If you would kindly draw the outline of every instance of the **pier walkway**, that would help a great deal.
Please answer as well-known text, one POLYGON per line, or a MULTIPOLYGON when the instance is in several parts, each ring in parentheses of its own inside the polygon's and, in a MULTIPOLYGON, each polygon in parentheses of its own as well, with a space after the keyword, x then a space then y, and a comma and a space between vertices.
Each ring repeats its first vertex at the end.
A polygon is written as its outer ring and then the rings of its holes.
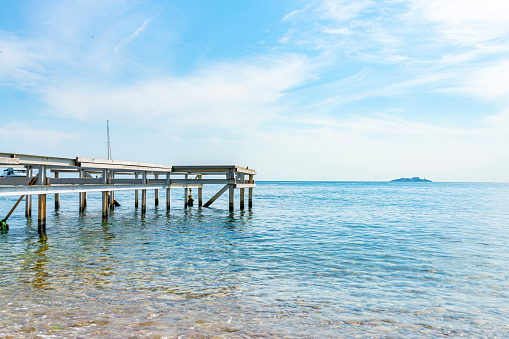
POLYGON ((25 216, 30 218, 32 211, 32 195, 38 195, 38 228, 40 233, 45 232, 46 224, 46 194, 55 194, 55 209, 60 208, 60 193, 79 193, 79 211, 81 212, 86 208, 87 192, 102 192, 102 217, 107 220, 109 212, 115 207, 114 191, 135 190, 134 206, 138 209, 139 191, 141 191, 141 212, 145 215, 147 200, 146 190, 155 189, 155 205, 159 205, 159 190, 164 190, 166 194, 166 208, 170 210, 170 188, 179 188, 184 190, 184 207, 191 206, 195 203, 190 192, 194 187, 198 192, 198 206, 208 207, 225 192, 229 191, 229 210, 234 211, 234 189, 240 190, 239 208, 244 210, 245 189, 248 188, 248 206, 252 208, 253 198, 253 189, 256 185, 254 180, 255 170, 233 165, 209 166, 175 166, 81 157, 71 158, 63 158, 20 154, 0 153, 0 167, 22 170, 24 177, 0 177, 0 196, 20 196, 16 204, 3 220, 6 220, 25 196, 25 216), (216 194, 203 204, 203 186, 209 184, 224 185, 216 194))

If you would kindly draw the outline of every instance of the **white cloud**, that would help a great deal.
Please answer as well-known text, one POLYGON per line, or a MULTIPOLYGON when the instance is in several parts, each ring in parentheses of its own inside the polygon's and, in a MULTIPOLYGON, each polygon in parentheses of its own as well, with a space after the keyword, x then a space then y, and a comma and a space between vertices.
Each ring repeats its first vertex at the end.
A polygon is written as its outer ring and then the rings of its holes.
POLYGON ((469 91, 486 98, 490 99, 501 98, 507 100, 509 96, 509 61, 503 61, 496 64, 481 69, 473 73, 470 78, 468 90, 469 91))
POLYGON ((409 0, 415 13, 434 23, 438 24, 438 29, 446 38, 458 43, 467 45, 499 38, 507 38, 509 31, 509 7, 506 0, 450 0, 446 1, 440 0, 409 0))
POLYGON ((75 133, 64 132, 56 130, 34 128, 26 122, 12 122, 4 125, 0 125, 0 140, 2 140, 2 147, 17 147, 21 144, 26 145, 32 144, 38 148, 46 146, 52 148, 60 144, 65 141, 76 139, 79 136, 75 133))
POLYGON ((372 1, 362 0, 355 1, 343 0, 323 0, 319 7, 319 10, 324 18, 332 19, 338 22, 342 22, 357 17, 365 9, 373 4, 372 1))
POLYGON ((45 58, 44 54, 46 47, 44 43, 40 41, 27 40, 25 41, 16 39, 15 37, 5 35, 0 32, 0 80, 11 81, 18 85, 25 86, 40 78, 40 73, 45 70, 41 63, 45 58))
POLYGON ((55 115, 86 121, 94 121, 105 117, 131 123, 163 127, 172 126, 206 126, 223 128, 245 124, 251 124, 268 119, 273 113, 279 99, 288 91, 303 83, 310 75, 310 68, 305 58, 294 55, 287 55, 279 57, 269 57, 249 63, 245 62, 213 64, 208 64, 194 74, 184 77, 163 77, 158 79, 142 80, 126 86, 119 85, 106 87, 99 84, 82 84, 79 79, 43 90, 43 97, 55 115))

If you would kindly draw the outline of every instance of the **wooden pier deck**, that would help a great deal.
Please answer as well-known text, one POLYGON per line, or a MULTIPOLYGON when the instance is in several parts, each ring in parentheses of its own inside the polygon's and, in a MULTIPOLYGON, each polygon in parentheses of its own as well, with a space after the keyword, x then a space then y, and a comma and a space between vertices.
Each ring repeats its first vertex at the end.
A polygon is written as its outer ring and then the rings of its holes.
POLYGON ((239 190, 239 208, 244 209, 245 189, 248 189, 248 206, 253 207, 253 189, 256 185, 254 180, 255 170, 233 165, 211 166, 175 166, 81 157, 71 158, 63 158, 20 154, 0 153, 0 167, 25 169, 26 177, 0 177, 0 196, 21 196, 17 203, 5 219, 6 220, 24 196, 26 217, 30 217, 32 212, 32 195, 38 195, 38 228, 40 233, 45 232, 46 226, 46 194, 55 194, 55 208, 60 208, 60 193, 79 193, 79 211, 81 212, 86 208, 87 192, 102 192, 102 218, 107 219, 110 210, 115 208, 114 191, 135 190, 134 208, 138 208, 139 192, 141 190, 141 213, 146 214, 147 196, 147 189, 155 189, 155 205, 159 205, 159 190, 164 190, 166 194, 166 208, 170 210, 170 188, 179 188, 184 190, 184 207, 192 206, 194 202, 189 193, 194 187, 198 192, 198 206, 208 207, 220 196, 227 191, 229 192, 229 210, 234 211, 235 188, 239 190), (203 187, 208 184, 223 185, 221 189, 203 204, 203 187), (65 173, 65 178, 59 175, 65 173))

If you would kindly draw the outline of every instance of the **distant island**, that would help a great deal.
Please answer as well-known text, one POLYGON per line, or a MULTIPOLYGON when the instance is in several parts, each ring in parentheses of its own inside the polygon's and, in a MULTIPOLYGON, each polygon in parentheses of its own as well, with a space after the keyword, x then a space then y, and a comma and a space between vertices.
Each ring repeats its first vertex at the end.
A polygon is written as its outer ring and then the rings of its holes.
POLYGON ((413 177, 411 178, 402 178, 391 180, 391 182, 430 182, 432 181, 424 178, 422 179, 418 177, 413 177))

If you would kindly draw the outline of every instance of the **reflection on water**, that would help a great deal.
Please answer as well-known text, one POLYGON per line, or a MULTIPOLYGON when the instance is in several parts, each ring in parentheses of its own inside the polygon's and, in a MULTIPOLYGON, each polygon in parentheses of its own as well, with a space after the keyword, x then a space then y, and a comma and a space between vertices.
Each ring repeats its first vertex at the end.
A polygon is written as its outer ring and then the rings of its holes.
MULTIPOLYGON (((87 211, 79 215, 76 198, 62 195, 61 211, 48 211, 47 235, 37 235, 37 220, 25 220, 22 210, 13 215, 9 232, 0 235, 0 337, 228 337, 341 337, 504 336, 508 330, 509 295, 508 290, 509 255, 507 251, 509 213, 505 207, 509 193, 509 184, 475 184, 392 185, 384 183, 265 183, 258 186, 254 208, 228 213, 226 201, 219 200, 215 208, 178 208, 180 201, 172 204, 172 210, 149 208, 145 217, 134 207, 129 193, 117 192, 116 199, 122 203, 105 223, 101 220, 100 195, 89 195, 87 211)), ((11 203, 0 200, 0 212, 11 203)))

